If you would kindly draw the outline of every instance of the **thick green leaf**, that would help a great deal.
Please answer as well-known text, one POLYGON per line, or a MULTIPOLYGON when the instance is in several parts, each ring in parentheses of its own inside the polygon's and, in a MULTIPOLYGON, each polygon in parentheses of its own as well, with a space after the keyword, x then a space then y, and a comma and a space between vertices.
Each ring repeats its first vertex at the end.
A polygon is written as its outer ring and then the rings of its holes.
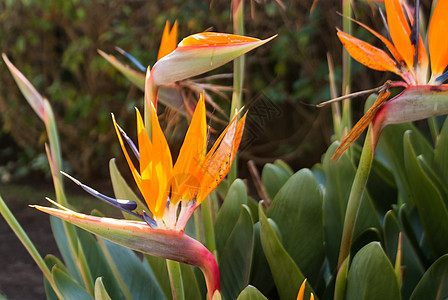
POLYGON ((54 280, 55 284, 64 299, 65 300, 76 300, 83 299, 88 300, 94 298, 90 294, 68 275, 56 266, 52 268, 52 273, 54 280))
POLYGON ((448 298, 448 254, 445 254, 432 264, 418 284, 412 294, 409 300, 430 299, 435 299, 440 300, 448 298))
POLYGON ((324 156, 323 167, 325 174, 327 183, 325 188, 325 192, 323 200, 323 205, 324 221, 327 256, 330 263, 330 269, 335 270, 337 265, 339 249, 342 236, 342 231, 345 213, 348 200, 355 173, 354 167, 349 158, 348 154, 344 153, 339 159, 333 161, 330 159, 339 143, 333 143, 329 148, 324 156))
POLYGON ((184 288, 185 299, 195 299, 199 300, 203 298, 202 296, 196 276, 193 270, 194 267, 186 264, 180 263, 182 279, 184 288))
POLYGON ((53 234, 59 250, 70 275, 72 277, 78 282, 83 282, 75 259, 72 255, 72 253, 69 247, 69 243, 63 226, 63 221, 53 216, 50 216, 50 222, 53 234))
POLYGON ((166 300, 172 300, 172 295, 170 282, 169 275, 167 268, 166 260, 162 258, 157 257, 145 254, 144 253, 144 258, 150 267, 156 279, 161 290, 165 296, 166 300))
POLYGON ((411 141, 411 132, 409 131, 404 134, 404 155, 406 170, 408 175, 411 191, 423 225, 431 252, 435 259, 448 252, 448 211, 442 198, 440 193, 433 182, 432 183, 420 165, 417 158, 416 152, 411 141))
POLYGON ((78 229, 77 232, 79 242, 85 255, 92 279, 102 277, 106 288, 108 290, 108 294, 114 299, 123 297, 120 290, 115 277, 106 258, 105 257, 103 252, 94 236, 86 231, 78 229))
POLYGON ((406 171, 403 153, 404 150, 401 138, 407 130, 411 130, 415 133, 412 137, 412 143, 418 153, 422 153, 426 161, 431 165, 433 161, 434 154, 431 146, 424 136, 419 132, 413 124, 409 123, 402 124, 388 125, 383 131, 379 140, 378 149, 383 155, 394 175, 400 197, 405 203, 409 202, 410 188, 406 171))
POLYGON ((247 194, 246 187, 243 181, 237 178, 230 187, 223 204, 218 214, 217 218, 215 222, 215 232, 216 248, 220 257, 223 253, 223 249, 226 244, 229 237, 232 232, 239 217, 241 210, 241 205, 247 205, 247 194))
POLYGON ((267 300, 267 298, 258 290, 255 287, 251 286, 247 286, 239 295, 237 299, 238 300, 267 300))
MULTIPOLYGON (((264 212, 261 203, 259 206, 259 214, 261 226, 260 234, 263 250, 265 254, 274 279, 275 284, 281 300, 295 299, 297 295, 299 288, 305 277, 299 269, 294 261, 285 249, 278 238, 273 228, 267 218, 264 212)), ((309 288, 308 283, 306 288, 309 288)))
POLYGON ((294 172, 290 166, 287 163, 280 159, 276 159, 273 164, 281 168, 285 171, 288 176, 292 176, 294 172))
MULTIPOLYGON (((417 256, 406 235, 402 234, 402 252, 401 265, 406 269, 403 279, 402 286, 402 294, 403 298, 408 299, 413 289, 420 279, 424 272, 423 267, 418 261, 417 256)), ((384 230, 385 250, 392 264, 395 265, 400 230, 400 226, 396 211, 392 210, 386 214, 384 221, 384 230)))
POLYGON ((111 300, 111 299, 106 290, 103 284, 102 279, 101 277, 98 277, 95 282, 95 288, 94 292, 95 296, 95 300, 111 300))
POLYGON ((282 236, 282 242, 285 249, 301 270, 312 284, 316 282, 324 259, 324 234, 322 208, 322 197, 317 183, 311 171, 307 169, 302 169, 289 178, 289 179, 277 194, 266 214, 268 217, 273 219, 278 226, 282 236))
MULTIPOLYGON (((259 288, 262 293, 270 298, 269 296, 273 291, 275 286, 271 271, 262 247, 260 233, 260 222, 257 222, 254 226, 254 245, 253 258, 251 272, 250 284, 259 288)), ((272 224, 275 222, 271 220, 272 224)), ((258 204, 257 209, 258 211, 258 204)))
MULTIPOLYGON (((62 270, 63 272, 68 273, 68 271, 64 264, 56 257, 55 256, 50 254, 51 255, 46 255, 44 259, 47 266, 50 270, 55 266, 56 266, 62 270)), ((59 300, 58 296, 56 294, 53 289, 53 288, 45 277, 44 278, 44 284, 47 300, 59 300)))
POLYGON ((448 205, 448 188, 445 182, 442 181, 440 176, 436 173, 434 169, 430 167, 428 163, 425 161, 424 157, 420 155, 416 158, 418 159, 420 165, 431 182, 435 185, 437 189, 440 193, 442 198, 445 202, 445 205, 448 205))
POLYGON ((395 275, 393 267, 378 242, 372 242, 361 249, 354 257, 348 273, 346 297, 347 300, 374 299, 389 300, 396 300, 401 299, 400 290, 397 279, 395 275))
POLYGON ((250 211, 246 205, 242 205, 240 215, 229 237, 220 257, 219 263, 222 289, 222 296, 226 299, 235 299, 242 290, 242 289, 248 285, 251 269, 254 241, 254 232, 253 223, 250 211))
MULTIPOLYGON (((114 159, 109 160, 109 167, 111 180, 115 196, 118 199, 130 200, 136 202, 137 206, 136 210, 139 211, 147 210, 146 206, 133 191, 122 176, 117 167, 114 159)), ((123 212, 123 216, 127 219, 134 220, 140 220, 140 219, 130 214, 123 212)))
POLYGON ((433 165, 436 172, 440 177, 445 184, 448 183, 448 119, 446 119, 440 133, 434 153, 434 161, 433 165))
POLYGON ((134 300, 142 299, 165 299, 165 298, 151 270, 147 264, 139 259, 132 250, 108 241, 104 240, 109 252, 112 257, 121 276, 125 282, 134 300))
POLYGON ((275 196, 280 189, 286 182, 290 176, 284 169, 274 164, 267 163, 263 168, 262 175, 262 182, 265 188, 268 195, 273 200, 275 196))

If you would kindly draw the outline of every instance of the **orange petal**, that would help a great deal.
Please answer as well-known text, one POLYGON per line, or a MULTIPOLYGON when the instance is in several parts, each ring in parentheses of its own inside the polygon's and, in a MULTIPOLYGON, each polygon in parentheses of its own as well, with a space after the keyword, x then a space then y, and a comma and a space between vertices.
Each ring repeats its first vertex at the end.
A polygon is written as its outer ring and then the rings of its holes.
POLYGON ((223 179, 229 171, 242 137, 246 116, 245 114, 238 123, 236 120, 236 115, 226 129, 216 142, 205 158, 201 171, 203 176, 201 182, 201 186, 200 193, 197 198, 198 203, 201 203, 205 198, 223 179))
POLYGON ((411 31, 409 25, 406 20, 402 7, 399 0, 385 0, 387 19, 392 40, 396 48, 402 56, 410 69, 413 68, 413 63, 415 50, 410 40, 410 35, 411 31))
POLYGON ((192 46, 210 46, 229 45, 251 43, 260 41, 259 39, 255 38, 237 35, 223 33, 209 32, 203 32, 197 34, 191 35, 184 39, 179 43, 179 47, 192 46))
POLYGON ((378 110, 386 101, 389 97, 391 93, 387 90, 383 90, 379 95, 377 99, 370 109, 366 113, 356 124, 351 130, 343 139, 337 148, 335 152, 331 158, 333 160, 343 154, 359 137, 364 131, 370 123, 375 116, 378 110))
POLYGON ((145 129, 142 117, 139 111, 136 109, 137 119, 137 125, 138 141, 140 157, 140 172, 142 180, 142 184, 139 188, 147 204, 150 211, 154 214, 157 201, 157 195, 150 190, 150 184, 152 177, 152 160, 151 162, 152 145, 151 141, 145 129))
POLYGON ((389 50, 391 54, 400 65, 405 65, 405 63, 401 55, 397 50, 393 44, 386 38, 381 35, 366 25, 349 17, 345 17, 361 26, 367 30, 376 37, 381 40, 388 49, 389 50))
POLYGON ((304 296, 305 289, 306 285, 306 278, 302 283, 299 290, 297 297, 297 300, 303 300, 304 296))
POLYGON ((394 60, 390 58, 388 54, 382 50, 375 47, 363 41, 341 31, 338 31, 337 35, 350 55, 356 60, 370 68, 380 71, 390 71, 395 73, 401 76, 401 73, 394 60))
POLYGON ((174 24, 173 27, 170 32, 170 25, 169 21, 166 21, 165 27, 163 33, 160 47, 159 48, 158 56, 157 60, 159 60, 170 53, 176 49, 177 41, 178 25, 177 20, 174 24))
POLYGON ((174 205, 179 201, 181 197, 185 200, 190 200, 198 194, 200 182, 199 183, 199 178, 195 178, 194 171, 203 163, 206 151, 207 135, 206 110, 205 105, 204 94, 202 94, 198 102, 190 124, 173 170, 173 191, 171 200, 174 205))
POLYGON ((431 18, 428 34, 428 40, 431 64, 432 73, 436 76, 442 74, 448 63, 448 39, 446 35, 448 26, 448 0, 439 0, 435 8, 431 18))
POLYGON ((155 109, 153 105, 151 105, 152 121, 152 151, 151 155, 152 167, 152 174, 151 178, 153 178, 150 183, 150 191, 157 194, 157 201, 154 213, 157 216, 163 216, 163 214, 169 194, 169 188, 168 181, 172 174, 172 169, 173 167, 171 154, 165 137, 161 129, 155 109))

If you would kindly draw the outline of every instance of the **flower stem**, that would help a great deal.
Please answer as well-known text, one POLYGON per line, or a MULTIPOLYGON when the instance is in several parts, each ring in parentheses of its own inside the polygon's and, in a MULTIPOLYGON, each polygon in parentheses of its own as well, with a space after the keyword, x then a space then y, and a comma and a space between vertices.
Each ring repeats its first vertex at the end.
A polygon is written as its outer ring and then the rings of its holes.
POLYGON ((371 124, 369 127, 359 163, 350 193, 346 211, 340 250, 338 264, 338 270, 341 268, 342 264, 349 255, 353 236, 353 230, 360 204, 361 198, 365 190, 373 159, 375 145, 376 145, 371 124))
POLYGON ((63 299, 63 298, 56 286, 54 282, 52 274, 45 262, 32 242, 17 220, 4 201, 0 195, 0 213, 18 238, 27 250, 38 266, 41 270, 43 274, 50 284, 53 289, 57 295, 59 299, 63 299))
MULTIPOLYGON (((343 46, 343 72, 342 95, 349 94, 351 90, 351 57, 347 51, 343 46)), ((342 4, 343 16, 344 16, 342 22, 343 31, 351 35, 352 33, 352 23, 350 19, 348 19, 352 17, 352 13, 351 0, 342 0, 342 4)), ((351 103, 349 99, 345 99, 342 104, 342 129, 346 128, 349 130, 351 127, 351 103)))
POLYGON ((179 262, 167 259, 166 261, 170 279, 171 285, 172 290, 173 300, 185 300, 184 288, 183 284, 182 275, 179 262))
POLYGON ((341 300, 345 299, 345 294, 347 281, 348 267, 348 263, 349 259, 347 258, 346 258, 341 265, 340 269, 338 271, 336 278, 335 287, 334 300, 341 300))
MULTIPOLYGON (((233 76, 233 89, 231 106, 230 115, 231 120, 236 111, 240 110, 242 106, 242 93, 244 77, 245 61, 245 55, 241 55, 241 56, 235 59, 233 63, 234 67, 233 76)), ((233 21, 234 33, 238 35, 244 35, 244 16, 243 18, 244 7, 243 2, 245 1, 239 0, 232 1, 233 9, 233 21)), ((233 163, 228 173, 228 179, 230 185, 237 177, 237 168, 238 170, 237 162, 237 158, 236 154, 233 163)))
POLYGON ((205 239, 205 244, 208 250, 213 253, 216 249, 215 236, 213 224, 212 207, 211 203, 213 200, 212 198, 214 194, 213 191, 202 203, 201 210, 204 227, 205 239))

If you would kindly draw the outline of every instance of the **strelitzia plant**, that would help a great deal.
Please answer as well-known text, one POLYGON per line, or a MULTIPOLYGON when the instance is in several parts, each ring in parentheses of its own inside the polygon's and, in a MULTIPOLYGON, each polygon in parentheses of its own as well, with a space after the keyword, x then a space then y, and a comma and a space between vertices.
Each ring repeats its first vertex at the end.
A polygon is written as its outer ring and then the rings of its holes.
POLYGON ((404 11, 400 0, 385 0, 387 23, 386 30, 390 40, 360 22, 354 21, 378 38, 386 47, 390 54, 355 37, 338 30, 338 37, 353 58, 366 66, 375 70, 392 72, 400 76, 404 80, 397 82, 388 82, 376 90, 380 93, 377 101, 365 115, 353 128, 342 141, 334 157, 339 156, 356 140, 372 121, 374 129, 374 141, 378 141, 382 128, 389 124, 403 123, 445 114, 447 113, 446 102, 447 89, 444 83, 448 76, 448 72, 443 73, 448 63, 448 43, 444 37, 445 21, 448 14, 448 1, 444 0, 438 1, 431 18, 427 34, 428 44, 428 50, 425 46, 419 30, 419 1, 417 1, 413 16, 409 12, 409 8, 404 11), (387 101, 390 95, 389 91, 390 87, 405 87, 404 91, 394 98, 387 101))
MULTIPOLYGON (((249 51, 259 47, 276 36, 263 40, 239 35, 211 32, 203 32, 186 37, 177 45, 177 38, 178 26, 176 21, 171 30, 167 21, 163 34, 156 63, 151 67, 146 68, 135 59, 127 53, 120 49, 120 51, 130 59, 138 67, 141 72, 136 71, 122 64, 112 56, 100 51, 99 53, 135 84, 141 89, 145 91, 145 101, 152 101, 157 109, 157 100, 166 105, 185 115, 189 116, 194 109, 194 103, 183 98, 181 90, 184 86, 190 90, 207 89, 218 92, 224 88, 220 86, 202 84, 185 80, 217 68, 249 51)), ((218 107, 206 93, 206 99, 214 108, 223 113, 219 106, 218 107)))
POLYGON ((141 219, 140 221, 104 218, 77 213, 53 201, 60 209, 38 206, 34 207, 49 214, 53 215, 102 237, 129 248, 152 255, 197 266, 203 271, 210 299, 219 294, 220 287, 218 266, 214 257, 202 244, 186 235, 184 231, 187 222, 193 212, 228 173, 242 136, 245 120, 245 115, 238 122, 236 115, 207 153, 207 128, 204 96, 199 101, 177 160, 173 167, 170 151, 158 121, 154 106, 152 106, 152 141, 145 129, 141 115, 137 110, 138 149, 134 144, 114 121, 114 125, 122 148, 136 183, 146 202, 147 210, 136 211, 137 203, 133 201, 116 199, 103 195, 68 175, 75 182, 92 195, 120 209, 125 212, 141 219), (125 147, 125 140, 139 161, 140 170, 135 167, 125 147))
POLYGON ((333 155, 333 159, 341 155, 362 133, 369 126, 356 175, 352 187, 345 217, 341 248, 339 255, 338 270, 342 267, 348 257, 352 239, 353 229, 361 197, 364 192, 373 159, 374 152, 382 131, 389 124, 398 124, 432 117, 448 113, 448 87, 442 83, 448 78, 444 71, 448 63, 448 44, 443 36, 448 9, 448 1, 444 0, 438 1, 431 18, 428 33, 428 52, 419 31, 419 0, 412 15, 409 9, 404 10, 400 0, 384 0, 387 19, 386 31, 390 39, 381 35, 372 29, 361 23, 354 21, 381 40, 388 50, 390 54, 359 39, 342 31, 338 31, 338 36, 352 57, 368 67, 380 71, 390 71, 402 77, 403 81, 395 82, 388 81, 382 86, 369 92, 375 91, 379 93, 376 101, 363 117, 343 139, 333 155), (389 100, 391 86, 405 88, 400 94, 389 100))

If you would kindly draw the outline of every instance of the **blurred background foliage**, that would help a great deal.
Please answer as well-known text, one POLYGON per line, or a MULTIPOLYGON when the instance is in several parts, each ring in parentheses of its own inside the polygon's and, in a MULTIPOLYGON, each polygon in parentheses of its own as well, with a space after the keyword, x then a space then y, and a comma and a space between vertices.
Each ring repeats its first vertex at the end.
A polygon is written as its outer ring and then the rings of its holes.
MULTIPOLYGON (((97 48, 120 57, 113 47, 120 47, 147 65, 155 62, 165 20, 179 21, 179 38, 208 29, 224 32, 232 32, 231 12, 228 1, 169 0, 165 1, 115 0, 73 0, 69 1, 51 0, 4 0, 0 4, 0 48, 50 102, 55 110, 66 167, 82 179, 107 177, 107 161, 114 156, 122 159, 111 122, 110 113, 116 114, 128 133, 134 138, 134 107, 142 106, 142 93, 97 53, 97 48)), ((332 127, 329 109, 316 109, 312 105, 329 98, 327 52, 331 53, 335 66, 336 80, 339 88, 341 75, 341 45, 337 39, 335 27, 341 25, 341 18, 336 12, 341 10, 340 1, 267 1, 246 1, 246 35, 263 38, 279 34, 274 41, 247 56, 247 70, 245 76, 245 103, 250 109, 245 137, 240 156, 243 162, 252 159, 260 166, 277 158, 284 160, 295 169, 311 166, 319 160, 330 142, 332 127)), ((46 166, 44 151, 45 136, 42 124, 27 105, 4 64, 0 64, 0 180, 5 181, 35 174, 41 175, 46 166)), ((379 85, 386 80, 380 72, 359 72, 360 66, 355 63, 353 91, 379 85)), ((356 2, 356 18, 375 28, 383 28, 380 23, 372 24, 378 10, 369 2, 356 2)), ((165 110, 165 120, 177 120, 176 130, 171 132, 170 144, 179 146, 187 120, 165 110)), ((374 40, 366 31, 355 27, 355 36, 367 40, 374 40)), ((220 73, 232 73, 232 63, 216 71, 220 73)), ((216 99, 227 111, 230 105, 222 99, 216 99)), ((215 83, 232 85, 230 79, 215 83)))

